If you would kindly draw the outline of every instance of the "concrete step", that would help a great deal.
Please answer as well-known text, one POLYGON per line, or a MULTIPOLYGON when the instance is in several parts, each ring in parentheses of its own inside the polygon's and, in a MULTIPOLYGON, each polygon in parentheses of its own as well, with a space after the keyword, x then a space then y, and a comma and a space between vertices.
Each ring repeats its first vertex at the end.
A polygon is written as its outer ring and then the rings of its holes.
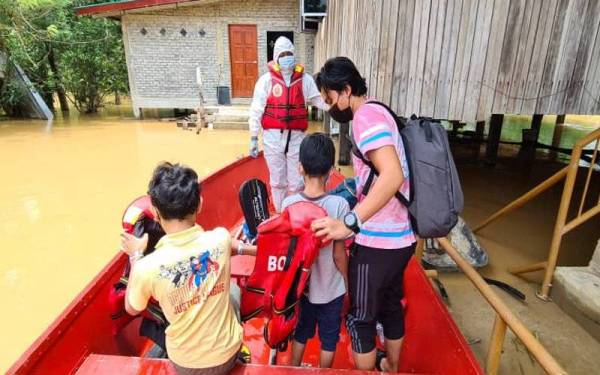
POLYGON ((249 116, 229 114, 221 114, 217 113, 213 115, 215 120, 215 122, 248 122, 249 116))
POLYGON ((213 129, 225 129, 244 130, 248 130, 249 126, 247 121, 215 121, 213 124, 213 129))
POLYGON ((596 340, 600 341, 600 240, 591 261, 587 267, 557 267, 554 276, 552 292, 552 298, 555 302, 559 306, 593 336, 596 340))

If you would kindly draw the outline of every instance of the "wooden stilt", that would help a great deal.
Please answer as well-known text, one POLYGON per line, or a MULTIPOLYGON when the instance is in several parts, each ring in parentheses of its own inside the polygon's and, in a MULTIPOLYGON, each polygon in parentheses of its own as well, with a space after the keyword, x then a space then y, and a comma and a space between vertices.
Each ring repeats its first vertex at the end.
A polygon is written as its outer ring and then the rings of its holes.
POLYGON ((452 132, 451 134, 454 139, 456 137, 461 126, 461 125, 460 121, 452 120, 454 121, 450 121, 450 123, 452 126, 452 132))
POLYGON ((496 314, 494 322, 490 344, 487 356, 486 365, 486 373, 489 375, 497 375, 500 362, 500 358, 507 328, 506 324, 502 318, 496 314))
POLYGON ((543 114, 534 114, 532 118, 531 129, 522 129, 522 144, 520 152, 520 156, 524 162, 530 164, 535 158, 535 153, 541 127, 542 120, 543 118, 543 114))
POLYGON ((495 165, 497 161, 498 152, 504 114, 492 114, 490 121, 490 126, 488 138, 488 143, 486 149, 486 164, 491 165, 495 165))
MULTIPOLYGON (((561 140, 564 127, 565 115, 563 114, 557 116, 553 134, 552 145, 554 147, 560 147, 560 142, 561 140)), ((554 151, 549 152, 552 156, 555 159, 558 154, 558 153, 554 151)))
POLYGON ((476 140, 478 141, 482 141, 484 139, 485 121, 477 121, 476 125, 475 136, 476 140))
POLYGON ((323 132, 326 134, 330 135, 331 133, 331 118, 328 112, 324 112, 323 117, 323 132))
POLYGON ((350 155, 351 151, 351 143, 349 137, 350 137, 349 132, 349 123, 341 123, 339 129, 340 129, 339 140, 339 154, 338 165, 350 165, 351 161, 350 155))

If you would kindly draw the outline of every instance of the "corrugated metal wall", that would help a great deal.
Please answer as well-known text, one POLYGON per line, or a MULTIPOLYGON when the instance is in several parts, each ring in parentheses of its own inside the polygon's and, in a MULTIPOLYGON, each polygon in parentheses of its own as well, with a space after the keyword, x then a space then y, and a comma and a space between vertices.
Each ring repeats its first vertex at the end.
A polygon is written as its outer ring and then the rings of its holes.
POLYGON ((388 103, 400 114, 407 116, 413 113, 442 119, 468 121, 485 120, 493 113, 528 114, 600 114, 600 36, 598 32, 600 21, 600 0, 329 0, 328 15, 322 22, 315 43, 315 70, 319 69, 327 58, 342 55, 350 57, 367 80, 370 94, 388 103))

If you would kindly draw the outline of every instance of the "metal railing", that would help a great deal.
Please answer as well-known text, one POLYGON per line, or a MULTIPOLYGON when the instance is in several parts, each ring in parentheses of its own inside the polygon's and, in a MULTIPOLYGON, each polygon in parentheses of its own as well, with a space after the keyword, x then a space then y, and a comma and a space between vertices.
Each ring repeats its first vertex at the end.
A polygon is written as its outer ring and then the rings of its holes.
POLYGON ((495 311, 496 315, 487 356, 485 369, 487 374, 497 374, 499 367, 501 354, 507 328, 510 328, 545 371, 549 374, 568 374, 545 348, 518 318, 514 315, 510 309, 491 288, 479 274, 459 253, 446 238, 437 238, 438 241, 442 247, 474 285, 495 311))
POLYGON ((600 129, 597 129, 578 141, 573 148, 569 165, 565 167, 549 178, 492 215, 475 228, 473 232, 477 232, 496 220, 504 216, 525 204, 559 182, 565 179, 563 191, 553 233, 547 260, 545 261, 508 270, 514 274, 521 274, 545 269, 544 279, 540 289, 536 295, 543 300, 549 300, 549 294, 563 236, 590 219, 600 212, 600 195, 593 206, 585 209, 591 176, 596 162, 600 140, 600 129), (568 221, 567 217, 573 198, 574 187, 579 170, 579 165, 584 148, 595 141, 592 153, 591 161, 587 173, 586 179, 577 214, 568 221))

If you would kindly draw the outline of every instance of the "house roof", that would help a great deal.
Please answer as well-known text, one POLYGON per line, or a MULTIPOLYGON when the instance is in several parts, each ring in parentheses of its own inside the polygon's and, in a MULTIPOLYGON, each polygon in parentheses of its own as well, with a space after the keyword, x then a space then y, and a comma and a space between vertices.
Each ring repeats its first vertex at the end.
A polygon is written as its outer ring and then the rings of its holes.
POLYGON ((129 11, 142 11, 146 9, 159 7, 163 8, 170 7, 177 7, 179 4, 186 3, 185 5, 204 4, 212 3, 221 0, 125 0, 123 1, 109 2, 85 6, 75 8, 75 12, 77 16, 87 15, 110 16, 118 16, 129 11))

